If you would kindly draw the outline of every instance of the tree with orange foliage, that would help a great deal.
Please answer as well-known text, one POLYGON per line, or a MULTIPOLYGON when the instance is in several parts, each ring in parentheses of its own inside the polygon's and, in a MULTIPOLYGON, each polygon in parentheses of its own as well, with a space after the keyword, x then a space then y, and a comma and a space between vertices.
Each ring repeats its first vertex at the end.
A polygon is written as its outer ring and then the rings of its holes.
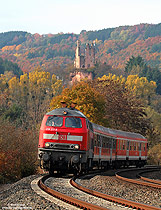
POLYGON ((77 103, 76 109, 80 110, 84 114, 93 122, 95 123, 104 124, 104 108, 105 102, 102 96, 97 90, 93 88, 89 82, 87 82, 83 81, 76 84, 75 84, 70 88, 65 88, 62 93, 61 95, 52 98, 50 105, 50 109, 60 108, 61 106, 61 100, 65 100, 68 106, 69 108, 73 100, 77 103))

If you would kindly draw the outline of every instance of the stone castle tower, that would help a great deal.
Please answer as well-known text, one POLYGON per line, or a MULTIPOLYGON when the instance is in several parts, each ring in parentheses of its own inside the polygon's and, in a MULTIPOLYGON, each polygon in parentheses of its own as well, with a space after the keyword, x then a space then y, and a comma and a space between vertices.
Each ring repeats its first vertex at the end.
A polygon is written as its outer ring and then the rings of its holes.
POLYGON ((94 67, 95 63, 95 48, 94 44, 91 44, 91 46, 88 44, 86 44, 85 53, 85 55, 81 55, 80 50, 81 52, 80 46, 80 42, 81 41, 77 40, 77 46, 76 50, 75 55, 74 67, 77 69, 81 69, 82 68, 86 69, 92 67, 94 67))

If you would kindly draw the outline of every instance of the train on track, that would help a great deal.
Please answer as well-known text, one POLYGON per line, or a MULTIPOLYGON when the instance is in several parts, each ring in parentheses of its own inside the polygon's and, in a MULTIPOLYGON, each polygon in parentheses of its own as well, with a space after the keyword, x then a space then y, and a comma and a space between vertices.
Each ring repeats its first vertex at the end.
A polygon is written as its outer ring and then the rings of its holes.
POLYGON ((146 138, 140 134, 111 129, 90 122, 86 116, 81 112, 77 110, 72 110, 68 108, 59 108, 51 111, 46 114, 43 119, 40 130, 38 150, 38 158, 40 161, 40 167, 46 170, 52 175, 55 171, 59 173, 66 172, 78 173, 80 172, 87 171, 95 167, 101 168, 102 169, 110 167, 114 167, 118 168, 124 166, 134 165, 138 167, 142 167, 146 164, 147 156, 147 148, 148 144, 146 138))

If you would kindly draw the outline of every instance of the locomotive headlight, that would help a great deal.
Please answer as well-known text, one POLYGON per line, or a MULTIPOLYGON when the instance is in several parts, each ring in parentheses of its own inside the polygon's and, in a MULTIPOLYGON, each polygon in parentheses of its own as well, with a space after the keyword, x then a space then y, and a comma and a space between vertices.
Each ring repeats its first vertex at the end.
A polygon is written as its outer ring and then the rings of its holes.
POLYGON ((45 145, 45 147, 50 147, 50 143, 46 142, 45 145))
POLYGON ((74 144, 74 149, 78 149, 77 150, 79 149, 79 145, 77 143, 75 146, 74 144))

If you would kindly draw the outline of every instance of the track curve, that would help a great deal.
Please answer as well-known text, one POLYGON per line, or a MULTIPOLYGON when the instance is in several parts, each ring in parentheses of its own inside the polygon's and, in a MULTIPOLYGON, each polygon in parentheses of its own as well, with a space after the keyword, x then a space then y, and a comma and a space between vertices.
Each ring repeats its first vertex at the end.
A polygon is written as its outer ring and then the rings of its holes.
POLYGON ((156 207, 147 205, 145 204, 139 203, 132 201, 128 200, 113 196, 101 193, 97 191, 96 191, 86 188, 83 186, 77 183, 72 179, 70 182, 71 184, 80 190, 81 190, 97 197, 99 197, 109 201, 113 201, 112 202, 120 204, 127 207, 141 210, 160 210, 161 208, 156 207))
MULTIPOLYGON (((143 210, 157 210, 161 209, 157 207, 135 202, 135 201, 128 200, 113 196, 101 193, 84 187, 77 182, 78 179, 75 178, 70 180, 70 184, 76 188, 89 194, 108 201, 116 203, 116 204, 126 206, 126 208, 133 208, 143 210)), ((75 206, 82 209, 89 209, 93 210, 98 209, 96 210, 107 209, 105 210, 110 209, 112 208, 97 206, 99 205, 94 205, 84 201, 78 200, 80 199, 71 198, 71 197, 58 192, 48 187, 44 184, 45 180, 49 178, 49 176, 45 176, 39 181, 38 185, 44 190, 51 195, 67 203, 75 206)))
POLYGON ((49 194, 67 203, 75 206, 81 208, 79 209, 95 210, 107 210, 107 208, 99 207, 101 206, 94 205, 90 203, 88 203, 84 201, 76 199, 72 197, 68 196, 64 194, 54 190, 48 187, 44 184, 45 180, 49 178, 49 176, 47 176, 43 177, 43 178, 39 180, 38 185, 39 187, 49 194))

